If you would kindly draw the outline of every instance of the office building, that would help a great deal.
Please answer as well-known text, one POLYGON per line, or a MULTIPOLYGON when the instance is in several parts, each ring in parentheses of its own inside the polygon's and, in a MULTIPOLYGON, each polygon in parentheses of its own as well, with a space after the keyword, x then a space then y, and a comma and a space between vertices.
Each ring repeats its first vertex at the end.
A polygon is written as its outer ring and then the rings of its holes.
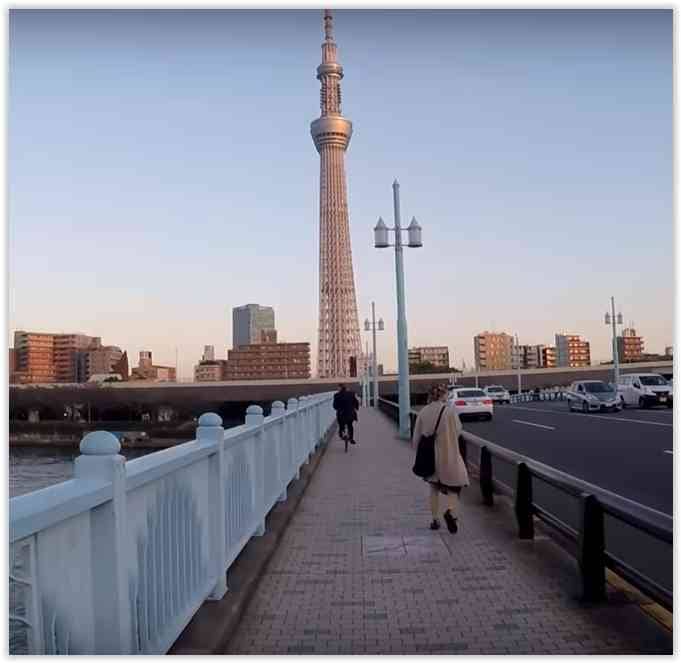
POLYGON ((643 338, 637 335, 635 329, 631 328, 624 328, 622 335, 617 337, 618 358, 620 362, 627 363, 640 361, 644 353, 644 343, 643 338))
POLYGON ((275 319, 273 308, 256 304, 248 304, 233 309, 233 330, 232 347, 236 348, 245 345, 276 342, 275 319))
POLYGON ((85 379, 88 380, 92 375, 96 375, 115 373, 114 367, 119 363, 123 356, 123 351, 118 346, 104 346, 100 348, 88 351, 85 355, 86 359, 85 379))
POLYGON ((475 363, 477 371, 484 370, 507 370, 512 368, 514 353, 514 339, 511 335, 504 333, 496 333, 485 331, 474 337, 474 349, 475 363))
POLYGON ((132 369, 130 380, 142 380, 158 382, 176 382, 176 369, 173 367, 162 366, 153 364, 151 351, 140 351, 139 356, 139 363, 138 367, 132 369))
POLYGON ((210 345, 206 345, 203 352, 202 361, 215 361, 215 353, 214 346, 210 345))
POLYGON ((584 340, 577 334, 556 334, 556 365, 559 367, 581 367, 590 365, 590 346, 588 341, 584 340))
POLYGON ((275 379, 310 378, 310 343, 273 343, 244 345, 229 351, 224 374, 226 380, 275 379))

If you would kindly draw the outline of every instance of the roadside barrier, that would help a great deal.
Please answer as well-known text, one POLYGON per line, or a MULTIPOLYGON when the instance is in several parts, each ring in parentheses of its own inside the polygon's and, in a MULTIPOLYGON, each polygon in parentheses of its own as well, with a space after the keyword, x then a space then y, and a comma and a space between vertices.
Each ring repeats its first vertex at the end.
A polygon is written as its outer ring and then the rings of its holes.
MULTIPOLYGON (((629 547, 623 541, 621 531, 608 538, 612 525, 627 526, 650 542, 669 547, 666 552, 671 554, 673 543, 673 522, 672 517, 572 476, 566 473, 507 449, 464 430, 459 439, 459 445, 464 461, 478 469, 481 494, 484 505, 493 506, 495 494, 506 495, 514 500, 519 539, 533 539, 535 516, 576 545, 582 588, 582 599, 590 601, 605 600, 606 567, 619 575, 642 592, 669 610, 673 610, 673 588, 664 586, 638 567, 638 563, 625 559, 629 547), (575 529, 561 518, 554 508, 538 502, 534 495, 535 482, 550 486, 576 504, 580 521, 575 529), (515 487, 498 476, 497 463, 504 465, 514 478, 515 487), (623 552, 612 552, 617 544, 623 552), (606 516, 610 525, 604 527, 606 516)), ((398 405, 379 398, 379 408, 397 422, 398 405)), ((556 392, 557 400, 564 400, 564 391, 556 392)), ((410 415, 414 421, 418 413, 411 410, 410 415)), ((522 400, 529 394, 520 394, 522 400)))

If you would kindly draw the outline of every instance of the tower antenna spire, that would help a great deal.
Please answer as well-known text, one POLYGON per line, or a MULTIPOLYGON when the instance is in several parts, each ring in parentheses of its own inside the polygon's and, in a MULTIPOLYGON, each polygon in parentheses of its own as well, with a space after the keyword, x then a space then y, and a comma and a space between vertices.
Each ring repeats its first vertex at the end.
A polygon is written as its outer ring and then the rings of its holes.
POLYGON ((324 9, 324 21, 325 41, 333 41, 333 17, 330 9, 324 9))

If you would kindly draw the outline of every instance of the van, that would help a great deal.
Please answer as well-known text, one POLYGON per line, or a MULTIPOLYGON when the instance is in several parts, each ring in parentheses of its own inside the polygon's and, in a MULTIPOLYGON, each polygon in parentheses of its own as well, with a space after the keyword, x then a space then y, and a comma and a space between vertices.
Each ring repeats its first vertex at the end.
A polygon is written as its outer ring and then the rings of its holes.
POLYGON ((656 373, 638 373, 621 375, 617 385, 617 391, 623 407, 636 407, 645 408, 657 405, 665 406, 669 408, 673 407, 673 399, 672 390, 668 382, 660 375, 656 373))

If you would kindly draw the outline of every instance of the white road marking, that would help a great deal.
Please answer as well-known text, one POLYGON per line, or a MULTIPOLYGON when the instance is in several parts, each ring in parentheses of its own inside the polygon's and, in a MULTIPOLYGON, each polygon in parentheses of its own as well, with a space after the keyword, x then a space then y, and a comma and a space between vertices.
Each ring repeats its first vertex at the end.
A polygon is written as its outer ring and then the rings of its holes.
POLYGON ((664 453, 671 454, 673 454, 673 450, 664 450, 664 453))
POLYGON ((523 424, 551 430, 556 430, 556 428, 554 427, 544 425, 520 420, 511 420, 515 423, 523 424))
POLYGON ((555 410, 543 410, 536 408, 530 408, 514 406, 506 406, 507 409, 515 409, 528 411, 536 413, 559 414, 570 416, 581 416, 591 418, 596 418, 603 419, 614 422, 630 422, 648 425, 654 425, 666 427, 673 427, 673 424, 625 418, 616 413, 613 413, 614 416, 604 416, 591 413, 587 414, 579 412, 562 412, 555 410))

